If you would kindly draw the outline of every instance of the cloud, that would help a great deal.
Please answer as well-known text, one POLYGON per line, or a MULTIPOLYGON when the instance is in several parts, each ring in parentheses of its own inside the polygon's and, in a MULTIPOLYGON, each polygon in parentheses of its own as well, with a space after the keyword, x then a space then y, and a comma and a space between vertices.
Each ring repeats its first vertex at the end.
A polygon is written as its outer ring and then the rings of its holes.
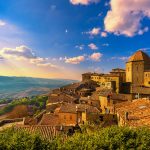
POLYGON ((96 61, 100 61, 100 60, 103 55, 104 54, 98 53, 93 53, 90 57, 91 60, 96 61))
POLYGON ((95 50, 99 49, 98 48, 94 43, 92 43, 88 45, 90 49, 95 50))
POLYGON ((35 54, 32 49, 24 45, 21 45, 21 46, 14 48, 4 48, 0 50, 0 57, 2 57, 4 59, 11 60, 11 61, 15 60, 19 61, 23 61, 25 60, 32 64, 39 66, 46 67, 57 68, 57 66, 52 64, 48 58, 39 57, 38 58, 35 54))
POLYGON ((95 36, 100 34, 100 30, 102 29, 98 28, 93 28, 91 31, 87 32, 84 33, 91 35, 89 36, 95 36))
POLYGON ((0 26, 5 26, 6 24, 4 21, 0 20, 0 26))
POLYGON ((85 60, 85 57, 83 56, 76 56, 78 57, 66 58, 65 59, 65 63, 75 64, 79 64, 85 60))
POLYGON ((107 32, 103 32, 105 31, 101 32, 101 36, 103 37, 107 37, 107 32))
POLYGON ((6 57, 10 57, 23 58, 27 58, 27 59, 31 58, 35 58, 36 57, 32 50, 26 46, 22 45, 23 46, 16 47, 15 49, 9 48, 3 48, 0 52, 2 56, 6 57))
POLYGON ((88 5, 92 3, 97 3, 101 0, 70 0, 70 2, 74 5, 80 5, 78 4, 84 5, 88 5))
POLYGON ((150 0, 111 0, 110 4, 111 8, 107 13, 107 14, 104 20, 105 29, 107 32, 111 32, 117 35, 125 35, 129 37, 131 37, 137 35, 137 34, 142 35, 143 33, 148 31, 148 27, 143 27, 141 22, 146 16, 149 20, 150 18, 150 0))

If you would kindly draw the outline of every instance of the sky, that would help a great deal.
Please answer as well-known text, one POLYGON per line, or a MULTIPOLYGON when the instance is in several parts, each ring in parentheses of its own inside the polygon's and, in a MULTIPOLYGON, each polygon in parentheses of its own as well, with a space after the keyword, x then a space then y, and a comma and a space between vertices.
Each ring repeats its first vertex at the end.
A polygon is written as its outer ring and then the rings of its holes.
POLYGON ((99 72, 107 73, 113 68, 125 68, 125 63, 132 54, 141 49, 150 55, 150 0, 18 0, 0 0, 0 75, 5 76, 21 76, 46 78, 81 79, 81 74, 85 72, 99 72))

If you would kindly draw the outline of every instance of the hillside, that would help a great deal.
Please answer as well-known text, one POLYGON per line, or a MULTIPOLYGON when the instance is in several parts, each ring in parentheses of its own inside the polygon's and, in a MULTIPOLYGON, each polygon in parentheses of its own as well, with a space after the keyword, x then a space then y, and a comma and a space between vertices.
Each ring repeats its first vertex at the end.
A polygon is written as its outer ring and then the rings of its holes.
POLYGON ((20 97, 33 96, 42 94, 46 94, 48 92, 52 89, 60 87, 64 85, 69 84, 73 82, 77 82, 74 80, 56 79, 43 79, 39 78, 21 77, 14 77, 0 76, 0 98, 11 98, 20 97))

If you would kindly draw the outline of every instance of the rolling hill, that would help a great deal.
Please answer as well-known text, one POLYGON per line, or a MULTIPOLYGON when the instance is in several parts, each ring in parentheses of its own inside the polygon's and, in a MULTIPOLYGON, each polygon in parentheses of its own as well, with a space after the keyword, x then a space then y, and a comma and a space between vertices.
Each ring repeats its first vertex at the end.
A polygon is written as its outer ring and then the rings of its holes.
POLYGON ((23 77, 14 77, 0 76, 0 99, 4 98, 8 98, 23 97, 32 96, 37 95, 44 94, 48 93, 51 89, 57 88, 62 86, 68 84, 75 82, 78 82, 75 80, 57 79, 43 79, 39 78, 23 77))

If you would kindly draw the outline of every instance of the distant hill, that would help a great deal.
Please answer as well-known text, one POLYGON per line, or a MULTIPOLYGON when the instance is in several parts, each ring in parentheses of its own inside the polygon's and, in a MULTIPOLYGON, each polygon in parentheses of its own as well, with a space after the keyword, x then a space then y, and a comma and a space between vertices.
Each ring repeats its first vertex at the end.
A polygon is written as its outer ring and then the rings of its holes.
POLYGON ((0 76, 0 99, 5 98, 24 97, 29 96, 33 96, 37 95, 44 94, 48 93, 51 89, 57 88, 65 85, 68 84, 75 82, 78 82, 75 80, 57 79, 43 79, 39 78, 23 77, 14 77, 0 76))

